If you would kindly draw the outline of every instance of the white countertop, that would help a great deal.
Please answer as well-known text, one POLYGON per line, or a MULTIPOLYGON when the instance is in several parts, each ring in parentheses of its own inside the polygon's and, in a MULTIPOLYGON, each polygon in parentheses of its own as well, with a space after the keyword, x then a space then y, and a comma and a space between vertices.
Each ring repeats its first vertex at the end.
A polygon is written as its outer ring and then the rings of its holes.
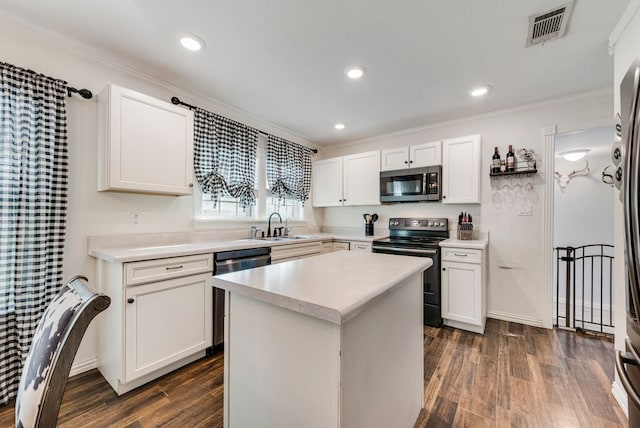
MULTIPOLYGON (((469 240, 448 239, 440 242, 440 247, 459 248, 480 249, 482 250, 487 248, 488 244, 488 233, 479 233, 477 239, 469 240)), ((455 231, 450 233, 455 234, 455 231)))
POLYGON ((213 285, 217 287, 336 324, 342 324, 355 316, 368 305, 388 292, 406 278, 431 266, 432 262, 430 258, 410 257, 361 252, 344 252, 337 252, 241 271, 225 274, 213 277, 213 285))
POLYGON ((269 247, 298 243, 323 241, 336 239, 337 240, 371 242, 375 239, 383 238, 385 236, 340 235, 321 233, 306 235, 306 239, 291 239, 280 241, 273 241, 246 239, 223 241, 195 242, 161 244, 149 246, 142 245, 138 246, 133 245, 103 248, 89 248, 88 254, 99 259, 114 263, 119 263, 154 259, 207 253, 248 248, 269 247))

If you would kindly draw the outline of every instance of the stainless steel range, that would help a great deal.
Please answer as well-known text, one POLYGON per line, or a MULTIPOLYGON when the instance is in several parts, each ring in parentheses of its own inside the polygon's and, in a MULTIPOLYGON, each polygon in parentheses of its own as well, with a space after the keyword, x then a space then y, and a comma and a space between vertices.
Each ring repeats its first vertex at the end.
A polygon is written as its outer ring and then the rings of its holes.
POLYGON ((441 310, 441 276, 440 267, 441 259, 439 243, 444 240, 449 238, 448 223, 448 218, 390 218, 389 223, 390 237, 373 241, 373 252, 409 256, 428 257, 433 260, 433 266, 424 272, 423 276, 424 288, 423 300, 424 304, 424 325, 437 326, 442 325, 441 310))

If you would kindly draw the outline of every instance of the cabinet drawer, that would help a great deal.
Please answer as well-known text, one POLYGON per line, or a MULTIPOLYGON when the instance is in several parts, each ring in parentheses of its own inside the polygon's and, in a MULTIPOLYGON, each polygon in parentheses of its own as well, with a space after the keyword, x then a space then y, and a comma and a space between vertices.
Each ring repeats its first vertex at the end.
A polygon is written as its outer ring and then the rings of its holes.
POLYGON ((146 283, 201 273, 213 272, 213 254, 202 254, 200 255, 195 255, 167 258, 136 262, 125 263, 125 286, 137 285, 146 283))
POLYGON ((442 260, 445 261, 466 262, 469 263, 481 263, 482 259, 482 250, 477 249, 455 248, 451 248, 443 247, 442 252, 442 260))
POLYGON ((350 251, 372 252, 372 244, 370 243, 356 242, 350 242, 350 251))
POLYGON ((305 243, 276 246, 272 247, 271 254, 272 264, 283 260, 284 259, 289 259, 312 255, 320 254, 322 251, 322 242, 313 242, 311 243, 305 243))

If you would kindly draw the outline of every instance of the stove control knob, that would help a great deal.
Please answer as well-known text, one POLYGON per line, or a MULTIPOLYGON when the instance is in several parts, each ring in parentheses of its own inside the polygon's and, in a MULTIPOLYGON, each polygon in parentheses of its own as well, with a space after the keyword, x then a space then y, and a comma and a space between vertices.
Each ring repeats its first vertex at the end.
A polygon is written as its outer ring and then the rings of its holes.
POLYGON ((438 225, 441 227, 444 227, 445 225, 445 223, 444 222, 440 222, 438 225))
POLYGON ((427 225, 428 227, 432 227, 434 226, 434 222, 430 221, 429 221, 427 225))

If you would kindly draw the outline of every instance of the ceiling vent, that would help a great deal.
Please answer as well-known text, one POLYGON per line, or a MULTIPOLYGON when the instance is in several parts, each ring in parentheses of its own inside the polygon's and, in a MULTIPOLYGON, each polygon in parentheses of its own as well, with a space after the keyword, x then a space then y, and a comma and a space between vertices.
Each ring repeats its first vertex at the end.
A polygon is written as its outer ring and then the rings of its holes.
POLYGON ((547 41, 557 39, 562 37, 566 34, 568 20, 573 7, 573 1, 567 3, 548 11, 529 16, 529 26, 526 47, 542 44, 547 41))

